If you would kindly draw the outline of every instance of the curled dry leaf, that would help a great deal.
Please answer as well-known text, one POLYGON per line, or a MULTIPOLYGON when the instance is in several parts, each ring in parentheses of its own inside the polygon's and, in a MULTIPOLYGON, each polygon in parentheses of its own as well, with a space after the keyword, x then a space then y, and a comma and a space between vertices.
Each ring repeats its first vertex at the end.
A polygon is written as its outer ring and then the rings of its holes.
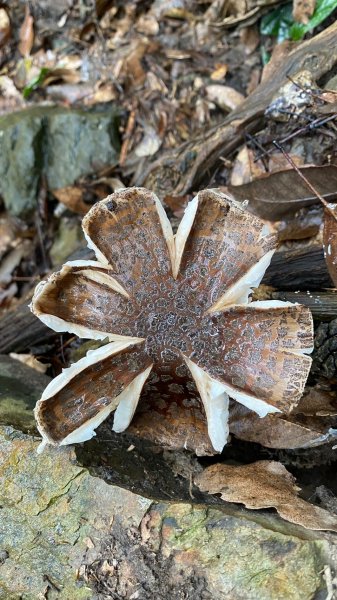
POLYGON ((140 143, 139 143, 135 149, 136 156, 141 157, 145 157, 154 155, 159 149, 161 145, 162 141, 154 128, 149 125, 147 125, 144 130, 144 136, 140 143))
POLYGON ((110 343, 93 351, 59 375, 46 389, 36 408, 36 419, 45 444, 63 445, 87 440, 93 436, 95 428, 115 410, 113 429, 121 433, 131 424, 140 397, 145 403, 150 396, 167 422, 176 420, 171 437, 174 441, 178 426, 179 409, 191 409, 178 435, 192 449, 196 441, 188 428, 195 418, 197 433, 196 447, 220 452, 227 442, 229 397, 250 408, 262 417, 269 413, 288 412, 300 399, 312 362, 307 355, 313 349, 312 318, 309 310, 297 304, 258 301, 248 304, 252 288, 259 284, 275 250, 277 239, 262 220, 246 212, 224 195, 212 190, 201 191, 188 205, 175 236, 161 203, 153 193, 143 188, 131 188, 119 191, 93 206, 82 222, 89 247, 96 252, 97 261, 74 261, 36 287, 31 309, 44 323, 57 331, 67 331, 89 339, 109 339, 110 343), (206 434, 204 425, 197 422, 202 414, 206 415, 208 437, 203 443, 199 437, 206 434))
POLYGON ((212 102, 213 102, 217 105, 223 110, 227 112, 235 109, 242 104, 245 99, 243 95, 231 87, 218 84, 211 84, 206 87, 207 98, 212 102))
POLYGON ((57 189, 52 192, 59 202, 60 202, 70 210, 76 213, 81 215, 85 215, 91 207, 90 204, 85 203, 83 199, 84 192, 81 187, 71 186, 66 186, 68 187, 57 189))
POLYGON ((33 18, 30 13, 28 3, 26 3, 25 10, 25 17, 19 33, 20 42, 18 48, 21 55, 25 57, 29 55, 31 51, 34 41, 34 22, 33 18))
POLYGON ((336 288, 337 286, 337 204, 333 203, 328 203, 332 213, 325 209, 324 212, 324 221, 323 236, 324 254, 329 273, 336 288))
MULTIPOLYGON (((229 185, 228 189, 235 199, 239 201, 249 200, 248 210, 261 217, 272 221, 281 219, 288 215, 293 214, 299 209, 311 206, 320 202, 318 198, 310 192, 295 170, 287 169, 260 177, 249 183, 238 186, 229 185)), ((330 202, 337 198, 337 166, 331 165, 327 166, 305 166, 300 168, 301 172, 324 199, 330 202)))
POLYGON ((210 78, 215 81, 222 80, 226 76, 228 69, 228 64, 217 63, 216 62, 214 71, 211 73, 210 78))
POLYGON ((210 467, 195 478, 195 482, 201 491, 206 491, 211 494, 220 494, 222 499, 228 502, 242 503, 248 508, 252 509, 275 508, 280 516, 290 522, 304 527, 308 529, 337 531, 337 516, 319 507, 313 505, 298 497, 299 488, 294 477, 281 463, 273 461, 258 461, 258 462, 242 466, 231 466, 223 464, 217 464, 210 467))

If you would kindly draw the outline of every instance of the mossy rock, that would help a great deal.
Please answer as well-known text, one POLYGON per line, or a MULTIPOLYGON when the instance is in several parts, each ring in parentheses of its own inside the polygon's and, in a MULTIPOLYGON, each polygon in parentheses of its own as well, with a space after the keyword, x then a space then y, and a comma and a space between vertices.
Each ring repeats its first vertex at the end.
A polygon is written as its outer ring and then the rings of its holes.
POLYGON ((40 456, 36 452, 39 441, 10 427, 0 427, 0 597, 9 600, 34 600, 48 596, 48 600, 88 600, 109 597, 167 600, 204 598, 218 600, 304 600, 315 598, 324 585, 321 572, 336 548, 325 539, 308 535, 300 528, 280 531, 268 526, 268 519, 258 523, 253 516, 228 514, 225 509, 186 502, 178 503, 157 503, 91 475, 86 468, 79 466, 73 448, 48 448, 40 456))

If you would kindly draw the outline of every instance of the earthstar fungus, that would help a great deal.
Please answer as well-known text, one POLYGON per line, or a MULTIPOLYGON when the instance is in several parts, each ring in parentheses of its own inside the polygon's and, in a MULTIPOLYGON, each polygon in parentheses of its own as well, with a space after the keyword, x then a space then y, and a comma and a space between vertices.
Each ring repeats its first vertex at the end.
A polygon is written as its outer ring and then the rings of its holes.
POLYGON ((278 301, 248 302, 252 288, 258 286, 269 264, 277 243, 276 237, 264 222, 248 213, 231 199, 215 190, 201 191, 189 204, 175 236, 161 203, 153 193, 143 188, 130 188, 115 193, 92 207, 83 220, 83 230, 89 246, 95 251, 97 261, 77 261, 66 263, 61 270, 36 287, 31 309, 44 323, 56 331, 74 333, 82 338, 109 339, 109 343, 99 348, 66 369, 48 385, 35 409, 36 421, 44 442, 58 446, 88 440, 94 435, 96 427, 114 410, 113 430, 123 432, 130 424, 142 395, 155 397, 164 389, 163 400, 165 405, 175 404, 188 410, 189 401, 185 393, 187 389, 198 390, 207 420, 208 435, 214 450, 220 453, 227 441, 229 396, 263 417, 269 413, 290 411, 301 397, 311 364, 310 354, 313 344, 311 311, 301 305, 278 301))

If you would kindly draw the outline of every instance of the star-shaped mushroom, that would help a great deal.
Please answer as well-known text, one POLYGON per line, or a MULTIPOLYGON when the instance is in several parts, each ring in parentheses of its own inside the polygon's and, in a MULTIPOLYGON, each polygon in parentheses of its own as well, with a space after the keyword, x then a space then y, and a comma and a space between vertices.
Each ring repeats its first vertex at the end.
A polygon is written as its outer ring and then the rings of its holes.
POLYGON ((224 195, 214 190, 201 191, 189 204, 175 236, 163 207, 155 195, 144 188, 130 188, 115 193, 92 207, 83 220, 83 230, 89 246, 95 251, 97 261, 78 261, 66 263, 61 270, 37 286, 32 303, 32 310, 45 324, 57 331, 74 333, 83 338, 102 339, 109 338, 109 343, 89 352, 86 357, 66 369, 48 385, 36 407, 36 419, 44 444, 65 445, 90 439, 98 425, 114 410, 113 430, 120 433, 129 426, 143 392, 150 394, 165 389, 165 403, 176 402, 180 396, 180 406, 184 406, 184 389, 196 384, 207 420, 208 435, 215 451, 220 452, 227 442, 229 396, 264 417, 269 413, 291 410, 301 397, 311 364, 310 354, 313 344, 311 311, 301 305, 278 301, 248 302, 252 288, 258 286, 275 250, 277 239, 266 224, 224 195))

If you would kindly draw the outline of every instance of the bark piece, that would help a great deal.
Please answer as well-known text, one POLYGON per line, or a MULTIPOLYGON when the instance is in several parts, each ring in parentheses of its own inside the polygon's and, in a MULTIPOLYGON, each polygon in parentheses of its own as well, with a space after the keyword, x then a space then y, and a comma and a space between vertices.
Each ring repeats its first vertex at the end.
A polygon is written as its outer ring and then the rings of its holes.
POLYGON ((330 513, 305 501, 298 497, 299 488, 294 477, 290 474, 282 464, 274 461, 260 461, 251 464, 237 467, 223 464, 217 464, 208 468, 194 479, 201 491, 207 491, 211 494, 220 494, 223 500, 243 503, 248 508, 257 509, 274 507, 283 518, 293 523, 299 524, 306 528, 316 530, 331 530, 337 532, 337 516, 330 513))

